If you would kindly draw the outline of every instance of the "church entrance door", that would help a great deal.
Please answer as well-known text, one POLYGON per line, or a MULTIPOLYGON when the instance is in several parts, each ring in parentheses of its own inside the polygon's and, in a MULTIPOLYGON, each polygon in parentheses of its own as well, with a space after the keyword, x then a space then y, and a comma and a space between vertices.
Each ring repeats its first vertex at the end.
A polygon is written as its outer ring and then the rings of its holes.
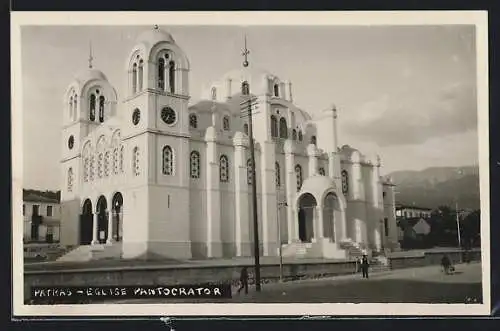
POLYGON ((299 221, 299 228, 298 226, 299 232, 299 238, 302 242, 306 241, 306 218, 305 211, 301 208, 302 209, 299 209, 298 219, 299 217, 298 223, 299 221))
POLYGON ((84 204, 82 209, 82 213, 80 216, 80 226, 79 230, 80 236, 80 245, 87 245, 91 244, 92 240, 93 232, 93 221, 92 206, 91 201, 87 199, 84 204))
POLYGON ((98 229, 97 236, 98 242, 102 244, 106 243, 107 238, 108 234, 108 219, 107 202, 105 197, 101 196, 98 200, 97 204, 98 222, 98 229))
POLYGON ((298 229, 298 235, 299 239, 303 242, 311 242, 314 235, 314 231, 315 209, 317 204, 316 200, 313 195, 309 193, 305 193, 300 197, 299 202, 298 229))

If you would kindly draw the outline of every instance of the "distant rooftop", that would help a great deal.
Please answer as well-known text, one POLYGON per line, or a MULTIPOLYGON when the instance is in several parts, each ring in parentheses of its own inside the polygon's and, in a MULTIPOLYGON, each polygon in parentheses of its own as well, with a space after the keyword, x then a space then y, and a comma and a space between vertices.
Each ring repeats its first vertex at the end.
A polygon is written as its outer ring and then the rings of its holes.
POLYGON ((396 205, 396 210, 406 209, 410 209, 426 211, 432 211, 432 208, 423 207, 419 206, 409 205, 396 205))
POLYGON ((57 204, 60 202, 56 199, 54 199, 39 195, 31 193, 24 196, 23 197, 23 201, 28 202, 54 203, 57 204))

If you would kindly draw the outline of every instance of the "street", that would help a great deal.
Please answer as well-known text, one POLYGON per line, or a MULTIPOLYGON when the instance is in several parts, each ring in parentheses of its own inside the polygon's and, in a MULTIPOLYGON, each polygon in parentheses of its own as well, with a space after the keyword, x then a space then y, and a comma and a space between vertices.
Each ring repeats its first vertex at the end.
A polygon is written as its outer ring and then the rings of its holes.
POLYGON ((352 275, 314 280, 307 280, 295 282, 264 284, 260 293, 255 292, 254 286, 250 287, 248 295, 236 293, 237 288, 233 288, 233 297, 228 299, 215 300, 165 299, 130 300, 113 303, 206 303, 210 302, 233 303, 371 303, 482 303, 481 268, 481 263, 456 265, 456 273, 452 275, 446 275, 441 272, 440 266, 432 266, 397 270, 372 274, 369 279, 362 279, 360 275, 352 275))

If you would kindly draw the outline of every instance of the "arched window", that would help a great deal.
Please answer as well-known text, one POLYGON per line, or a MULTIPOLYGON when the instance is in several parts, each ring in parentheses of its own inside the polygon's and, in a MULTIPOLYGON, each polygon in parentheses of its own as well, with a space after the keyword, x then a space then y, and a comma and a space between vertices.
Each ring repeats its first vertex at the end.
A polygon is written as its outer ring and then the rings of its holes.
POLYGON ((273 115, 272 114, 270 118, 271 124, 271 136, 274 137, 278 137, 278 123, 277 118, 273 115))
POLYGON ((221 155, 220 160, 220 181, 223 182, 228 182, 229 180, 229 163, 228 159, 226 155, 221 155))
POLYGON ((89 119, 90 121, 94 121, 95 119, 96 101, 96 96, 93 94, 91 94, 90 97, 90 104, 89 106, 90 110, 89 119))
POLYGON ((104 167, 104 176, 107 177, 108 177, 110 173, 110 168, 109 170, 110 164, 110 152, 108 151, 107 150, 105 154, 104 167))
POLYGON ((251 185, 253 181, 253 177, 254 177, 252 173, 252 163, 251 159, 248 159, 247 162, 247 181, 248 185, 251 185))
POLYGON ((345 194, 343 195, 347 195, 349 190, 349 183, 348 172, 345 170, 344 169, 341 173, 342 185, 342 192, 345 194))
POLYGON ((322 166, 320 169, 319 167, 319 174, 323 176, 325 176, 326 172, 325 174, 325 170, 322 166))
POLYGON ((117 175, 119 171, 118 164, 118 149, 116 146, 113 151, 113 156, 112 160, 113 168, 113 172, 116 176, 117 175))
POLYGON ((230 124, 229 115, 228 117, 227 115, 223 117, 223 128, 225 131, 229 131, 230 129, 230 124))
POLYGON ((245 82, 242 82, 241 89, 241 93, 244 95, 249 95, 250 91, 249 90, 249 85, 247 81, 243 81, 245 82))
POLYGON ((103 160, 104 162, 103 158, 103 154, 101 153, 99 153, 98 158, 98 167, 97 165, 98 173, 98 178, 102 178, 103 176, 103 160))
POLYGON ((104 110, 105 98, 104 96, 100 96, 99 99, 99 120, 101 123, 104 122, 104 110))
POLYGON ((298 138, 300 142, 303 140, 303 135, 301 130, 299 130, 298 133, 298 138))
POLYGON ((139 163, 140 165, 140 161, 139 157, 140 157, 139 149, 136 145, 133 150, 133 155, 132 160, 133 170, 134 176, 139 176, 140 174, 140 168, 139 163))
POLYGON ((274 90, 274 95, 275 97, 279 97, 279 86, 278 84, 274 84, 273 88, 274 90))
POLYGON ((191 178, 196 179, 200 178, 200 155, 198 151, 192 151, 190 155, 190 170, 191 178))
POLYGON ((158 88, 162 89, 163 91, 165 88, 165 60, 162 58, 161 57, 158 61, 158 71, 157 75, 158 88))
POLYGON ((169 81, 170 93, 175 93, 175 63, 174 61, 170 61, 169 64, 169 81))
POLYGON ((288 130, 287 123, 285 118, 281 118, 280 120, 279 127, 279 132, 280 138, 286 139, 287 137, 288 139, 288 130))
POLYGON ((310 143, 316 145, 317 141, 316 136, 312 135, 314 136, 311 136, 311 140, 310 143))
POLYGON ((294 141, 297 140, 297 132, 294 128, 292 131, 292 138, 294 141))
POLYGON ((247 123, 245 123, 243 127, 244 131, 244 132, 247 136, 249 133, 249 128, 247 123))
POLYGON ((91 155, 89 162, 89 180, 92 181, 95 179, 95 156, 93 155, 91 155))
POLYGON ((143 78, 144 72, 144 62, 142 59, 139 61, 138 72, 138 90, 141 91, 143 90, 143 82, 144 76, 143 78))
POLYGON ((120 173, 123 173, 124 171, 124 146, 121 146, 120 150, 119 161, 119 165, 120 173))
POLYGON ((296 165, 295 167, 296 179, 296 186, 298 192, 301 188, 303 179, 302 176, 302 169, 300 165, 296 165))
POLYGON ((132 73, 132 91, 133 93, 137 93, 137 64, 135 63, 133 64, 132 73))
POLYGON ((166 175, 173 175, 174 171, 174 157, 172 148, 169 146, 165 146, 163 149, 163 174, 166 175))
POLYGON ((276 162, 275 165, 275 173, 276 187, 280 187, 281 183, 280 176, 280 166, 278 162, 276 162))
POLYGON ((190 127, 196 129, 197 127, 197 118, 196 114, 191 114, 190 113, 189 118, 190 127))
POLYGON ((67 188, 68 192, 72 192, 73 188, 73 169, 70 167, 68 170, 68 172, 67 177, 68 175, 67 182, 67 188))

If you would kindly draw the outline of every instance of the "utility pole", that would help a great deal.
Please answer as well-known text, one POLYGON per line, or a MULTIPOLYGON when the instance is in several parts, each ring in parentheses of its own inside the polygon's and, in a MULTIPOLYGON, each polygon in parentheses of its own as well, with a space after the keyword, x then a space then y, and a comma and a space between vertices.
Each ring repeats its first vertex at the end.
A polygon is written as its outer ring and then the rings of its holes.
POLYGON ((278 200, 277 205, 277 226, 278 234, 279 254, 279 262, 280 274, 279 276, 280 282, 283 282, 283 262, 282 249, 281 234, 280 213, 280 207, 285 206, 286 208, 287 204, 286 202, 279 202, 278 200))
MULTIPOLYGON (((253 221, 254 237, 255 281, 256 291, 261 292, 260 267, 260 255, 258 221, 256 182, 255 159, 255 154, 253 132, 253 127, 252 108, 256 103, 256 99, 250 95, 250 87, 247 81, 242 83, 242 93, 245 100, 241 103, 244 116, 248 117, 248 132, 250 149, 251 159, 251 163, 250 167, 252 182, 251 180, 252 199, 253 221)), ((245 37, 245 47, 242 54, 244 58, 243 66, 246 68, 249 64, 248 59, 249 50, 247 49, 246 36, 245 37)))

